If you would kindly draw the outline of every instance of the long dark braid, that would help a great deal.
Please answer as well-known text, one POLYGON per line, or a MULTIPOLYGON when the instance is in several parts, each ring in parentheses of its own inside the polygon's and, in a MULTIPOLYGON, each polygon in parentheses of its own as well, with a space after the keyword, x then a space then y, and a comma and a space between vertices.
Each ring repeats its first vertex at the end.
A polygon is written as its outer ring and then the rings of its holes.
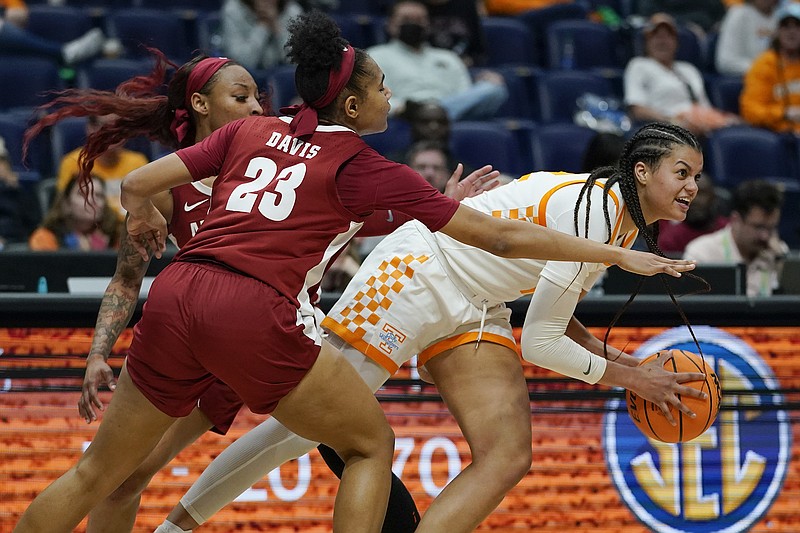
MULTIPOLYGON (((644 217, 639 199, 634 172, 634 167, 637 162, 643 162, 651 168, 655 168, 678 146, 689 146, 698 151, 702 150, 698 139, 689 131, 676 125, 661 123, 652 123, 643 127, 632 137, 626 143, 617 166, 602 167, 593 171, 580 191, 574 212, 575 232, 579 236, 579 211, 582 198, 586 197, 586 208, 584 224, 584 235, 588 236, 591 192, 599 179, 606 179, 603 189, 603 208, 608 235, 607 243, 611 240, 612 229, 608 207, 609 193, 614 184, 618 184, 628 212, 645 240, 650 251, 657 255, 666 256, 657 244, 658 234, 658 223, 648 226, 644 217)), ((640 276, 639 282, 630 297, 610 323, 604 338, 604 351, 607 359, 607 342, 611 330, 639 293, 644 281, 644 276, 640 276)), ((674 293, 665 275, 658 275, 666 290, 702 355, 698 341, 695 337, 687 317, 677 301, 674 293)), ((690 273, 684 273, 704 286, 694 293, 707 292, 711 289, 706 280, 690 273)))

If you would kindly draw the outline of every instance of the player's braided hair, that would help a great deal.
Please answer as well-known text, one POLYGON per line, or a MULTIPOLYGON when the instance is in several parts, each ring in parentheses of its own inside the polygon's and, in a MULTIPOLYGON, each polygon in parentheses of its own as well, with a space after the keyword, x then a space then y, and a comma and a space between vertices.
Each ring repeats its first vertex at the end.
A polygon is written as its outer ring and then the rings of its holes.
POLYGON ((648 227, 641 209, 634 173, 634 167, 637 162, 643 162, 653 169, 657 168, 663 158, 670 154, 676 146, 687 145, 701 152, 700 143, 693 134, 683 128, 672 124, 652 123, 643 127, 625 144, 617 166, 600 167, 592 172, 579 194, 574 213, 576 236, 579 228, 579 207, 584 195, 587 203, 584 225, 584 234, 588 236, 589 217, 591 202, 591 191, 598 179, 606 179, 603 195, 603 206, 609 241, 611 237, 611 224, 608 209, 609 190, 618 183, 628 211, 647 243, 650 251, 659 255, 664 255, 657 244, 658 224, 648 227))
MULTIPOLYGON (((651 123, 638 130, 625 145, 617 166, 600 167, 592 172, 579 193, 574 212, 575 233, 579 236, 579 210, 582 198, 586 197, 586 207, 584 225, 584 235, 589 235, 589 219, 591 204, 591 191, 599 179, 606 179, 603 189, 603 208, 608 235, 607 243, 611 240, 612 229, 608 207, 609 193, 613 185, 618 184, 628 212, 645 240, 650 251, 661 256, 665 255, 658 245, 658 223, 648 226, 644 217, 639 199, 634 172, 636 162, 644 162, 652 169, 656 169, 664 158, 670 154, 677 146, 689 146, 700 152, 702 149, 698 140, 690 131, 676 125, 661 123, 651 123)), ((644 279, 643 275, 630 298, 612 320, 605 335, 604 344, 606 344, 611 330, 639 293, 644 279)), ((688 319, 678 303, 665 275, 659 275, 669 296, 694 338, 688 319)), ((690 277, 699 281, 703 286, 698 292, 707 292, 711 286, 703 279, 690 273, 685 273, 690 277)))
MULTIPOLYGON (((286 45, 288 59, 297 65, 295 73, 295 84, 298 95, 307 103, 314 102, 324 95, 328 86, 329 74, 332 68, 338 69, 341 65, 343 48, 350 45, 341 35, 339 27, 333 19, 318 10, 313 10, 291 19, 288 25, 289 38, 286 45)), ((367 67, 369 56, 363 49, 355 48, 355 60, 352 74, 343 91, 332 103, 317 111, 320 119, 332 120, 336 118, 339 101, 352 93, 363 99, 365 95, 364 87, 369 78, 367 67)))

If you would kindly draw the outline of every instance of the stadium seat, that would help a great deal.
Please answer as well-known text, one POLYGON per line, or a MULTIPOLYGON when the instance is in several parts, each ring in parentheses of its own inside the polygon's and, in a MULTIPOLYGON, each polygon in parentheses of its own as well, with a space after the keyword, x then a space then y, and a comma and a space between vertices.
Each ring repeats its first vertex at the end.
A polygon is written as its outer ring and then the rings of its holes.
POLYGON ((389 118, 387 130, 381 133, 363 136, 363 140, 375 150, 389 159, 396 160, 402 159, 411 144, 410 124, 404 120, 393 118, 389 118))
POLYGON ((582 163, 587 147, 596 134, 594 130, 573 124, 563 123, 543 125, 533 130, 531 140, 532 146, 533 168, 539 170, 577 172, 582 172, 582 163))
POLYGON ((52 168, 50 152, 49 134, 46 132, 34 138, 29 149, 27 160, 23 162, 22 157, 23 137, 31 116, 29 112, 0 113, 0 136, 4 139, 12 168, 18 171, 24 171, 28 170, 37 172, 43 175, 48 175, 52 168))
POLYGON ((164 8, 185 10, 210 11, 219 10, 222 3, 220 0, 171 0, 167 3, 162 0, 134 0, 127 3, 134 7, 150 9, 164 9, 164 8))
POLYGON ((276 113, 281 107, 290 105, 297 96, 294 80, 295 65, 283 65, 272 69, 267 73, 266 80, 271 92, 272 104, 276 113))
POLYGON ((541 119, 544 123, 559 122, 573 122, 573 116, 577 110, 577 98, 587 93, 592 93, 602 97, 615 97, 612 86, 609 80, 591 72, 581 71, 551 71, 543 73, 538 77, 537 86, 541 119))
POLYGON ((625 66, 621 57, 619 41, 613 30, 604 24, 588 20, 577 19, 556 21, 548 26, 546 40, 548 53, 547 58, 548 67, 552 69, 562 69, 621 68, 625 66))
POLYGON ((348 0, 337 2, 337 8, 330 14, 353 14, 376 15, 385 15, 392 2, 388 0, 348 0))
POLYGON ((5 111, 17 108, 31 108, 45 103, 49 98, 45 92, 62 89, 62 81, 59 76, 58 65, 54 62, 46 59, 24 56, 7 56, 0 59, 0 80, 8 81, 0 91, 0 111, 5 111))
POLYGON ((733 190, 743 180, 762 178, 797 182, 797 165, 794 138, 781 135, 769 130, 743 125, 736 125, 714 131, 708 138, 706 152, 706 168, 717 184, 733 190))
POLYGON ((486 39, 487 57, 487 67, 499 67, 507 65, 535 65, 538 61, 533 37, 527 25, 515 18, 505 17, 483 17, 481 21, 482 28, 486 39))
POLYGON ((731 76, 715 75, 710 78, 708 85, 708 95, 712 105, 718 108, 738 115, 740 110, 739 99, 743 86, 743 79, 739 76, 731 76))
POLYGON ((222 48, 221 23, 219 11, 212 11, 199 16, 196 21, 196 37, 200 51, 212 56, 222 56, 222 48))
POLYGON ((569 3, 556 4, 546 7, 525 11, 519 14, 515 17, 527 25, 534 40, 535 56, 539 61, 539 66, 545 67, 547 45, 546 41, 547 29, 551 24, 559 20, 580 19, 586 19, 588 15, 588 10, 585 5, 579 2, 571 2, 569 3))
POLYGON ((77 83, 79 87, 113 91, 121 83, 130 79, 135 76, 148 74, 154 66, 150 59, 99 59, 80 69, 77 78, 77 83))
POLYGON ((515 67, 507 66, 496 69, 504 78, 509 94, 508 98, 498 110, 496 116, 502 118, 530 119, 534 117, 532 109, 534 104, 532 100, 527 81, 523 76, 525 67, 515 67))
POLYGON ((782 210, 779 231, 781 238, 794 250, 800 249, 800 218, 796 216, 800 209, 800 185, 795 186, 784 184, 784 204, 782 210))
POLYGON ((498 123, 474 121, 462 121, 451 124, 450 146, 452 153, 456 160, 474 168, 489 164, 493 165, 495 169, 513 176, 519 172, 519 165, 516 148, 516 142, 512 133, 498 123))
POLYGON ((92 19, 90 14, 82 8, 68 6, 32 5, 29 9, 29 19, 26 28, 30 32, 42 37, 64 43, 76 39, 92 29, 92 19))
POLYGON ((155 47, 162 51, 166 56, 178 63, 182 63, 188 60, 191 55, 189 40, 184 20, 165 10, 132 8, 115 10, 106 16, 108 34, 120 39, 125 49, 126 56, 130 58, 150 57, 144 46, 155 47))
POLYGON ((372 16, 365 14, 341 13, 331 13, 330 16, 339 26, 343 37, 356 47, 364 49, 377 44, 377 38, 374 26, 375 20, 372 16))

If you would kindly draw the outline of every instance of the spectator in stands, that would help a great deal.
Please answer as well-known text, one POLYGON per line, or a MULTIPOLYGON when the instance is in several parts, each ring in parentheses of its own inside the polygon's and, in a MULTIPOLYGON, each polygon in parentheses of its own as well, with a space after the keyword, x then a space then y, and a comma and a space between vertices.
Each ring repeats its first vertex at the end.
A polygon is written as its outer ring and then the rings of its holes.
POLYGON ((451 120, 484 119, 491 118, 508 97, 508 91, 501 75, 493 71, 482 71, 477 74, 474 83, 466 65, 455 52, 431 46, 427 42, 431 28, 427 9, 424 4, 414 0, 400 0, 393 7, 387 23, 387 32, 390 38, 388 43, 371 47, 368 52, 384 72, 386 84, 392 91, 392 113, 396 115, 404 111, 409 101, 436 100, 445 108, 451 120))
POLYGON ((773 14, 778 4, 778 0, 745 0, 742 4, 734 5, 729 8, 721 24, 716 49, 715 64, 717 71, 721 74, 742 76, 747 72, 755 58, 768 48, 776 26, 773 14))
POLYGON ((485 64, 487 58, 486 39, 481 24, 482 6, 474 0, 422 0, 428 10, 431 23, 430 44, 436 47, 449 49, 457 53, 468 67, 485 64))
POLYGON ((444 192, 447 183, 455 166, 452 162, 451 154, 445 145, 435 141, 423 140, 413 144, 409 149, 406 156, 406 164, 421 175, 430 184, 441 192, 444 192))
POLYGON ((102 54, 107 40, 100 28, 93 28, 77 39, 66 43, 62 43, 44 38, 29 32, 24 29, 28 16, 28 11, 23 0, 0 0, 0 8, 6 8, 0 20, 0 53, 5 54, 31 55, 44 57, 68 65, 73 65, 102 54))
POLYGON ((651 17, 644 30, 645 46, 645 56, 635 57, 630 60, 624 71, 624 96, 630 115, 635 121, 644 122, 654 121, 674 123, 688 129, 697 135, 706 135, 715 129, 738 122, 739 118, 735 115, 712 107, 705 91, 703 75, 693 64, 675 59, 678 46, 677 26, 673 18, 665 13, 657 13, 651 17))
POLYGON ((284 46, 288 39, 287 24, 290 19, 303 12, 301 6, 293 0, 226 0, 221 10, 222 48, 225 55, 235 60, 248 70, 263 69, 286 63, 287 58, 284 46))
POLYGON ((649 17, 657 13, 668 13, 675 17, 680 24, 687 26, 699 33, 704 34, 716 29, 725 15, 725 4, 720 0, 640 0, 638 7, 639 14, 649 17))
POLYGON ((679 222, 671 221, 661 221, 659 225, 659 235, 658 242, 659 246, 666 255, 673 257, 678 257, 682 256, 687 245, 691 241, 701 236, 720 230, 728 224, 728 218, 720 213, 716 189, 709 175, 703 174, 701 179, 697 180, 698 192, 691 204, 684 221, 679 222))
POLYGON ((412 143, 425 140, 448 144, 450 136, 450 121, 447 114, 447 110, 434 100, 429 100, 420 102, 410 102, 406 107, 406 111, 404 117, 409 123, 412 143))
POLYGON ((692 259, 700 263, 718 263, 737 264, 742 263, 747 266, 747 295, 752 297, 757 296, 768 296, 778 287, 784 258, 788 252, 788 245, 778 237, 778 233, 783 197, 782 191, 775 183, 764 180, 752 180, 740 184, 733 193, 732 210, 729 224, 718 231, 696 238, 687 244, 684 255, 684 259, 692 259))
POLYGON ((111 208, 106 200, 104 181, 96 177, 92 179, 92 194, 87 202, 80 189, 76 174, 68 182, 64 191, 59 192, 51 208, 40 226, 29 237, 29 249, 36 251, 48 251, 61 249, 80 250, 107 250, 118 246, 122 228, 122 218, 111 208))
POLYGON ((12 243, 25 243, 31 231, 38 224, 40 219, 39 215, 41 211, 34 195, 20 187, 19 178, 16 172, 12 169, 4 139, 0 136, 0 250, 12 243))
POLYGON ((29 14, 25 0, 0 0, 0 6, 3 10, 3 20, 20 28, 25 28, 28 20, 29 14))
POLYGON ((787 131, 800 133, 800 4, 792 2, 787 4, 776 12, 777 28, 771 47, 758 56, 745 76, 740 102, 741 113, 744 120, 755 126, 767 128, 781 132, 787 131))
MULTIPOLYGON (((92 174, 104 182, 104 188, 109 206, 119 213, 124 214, 120 201, 120 186, 122 179, 127 173, 148 163, 148 157, 141 153, 124 148, 122 143, 109 148, 96 159, 92 168, 92 174)), ((60 163, 56 187, 57 191, 64 191, 74 175, 79 174, 79 165, 78 160, 82 147, 78 147, 64 156, 60 163)), ((117 119, 116 115, 110 115, 102 117, 89 116, 87 122, 87 136, 117 119)))

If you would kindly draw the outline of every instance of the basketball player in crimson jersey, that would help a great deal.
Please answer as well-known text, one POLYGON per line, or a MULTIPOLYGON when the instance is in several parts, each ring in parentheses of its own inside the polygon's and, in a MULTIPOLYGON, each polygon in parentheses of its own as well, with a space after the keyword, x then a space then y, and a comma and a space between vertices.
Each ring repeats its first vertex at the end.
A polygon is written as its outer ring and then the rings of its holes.
POLYGON ((289 117, 254 117, 226 124, 201 142, 155 161, 128 175, 122 183, 122 205, 129 211, 128 229, 132 242, 146 260, 152 250, 160 257, 167 231, 166 222, 150 198, 157 193, 211 175, 217 175, 207 218, 199 230, 153 284, 114 395, 95 438, 79 462, 33 501, 15 531, 59 531, 75 527, 86 513, 136 469, 178 417, 185 416, 217 378, 229 385, 255 413, 268 413, 298 435, 331 445, 345 462, 334 511, 334 531, 373 532, 381 529, 389 492, 394 435, 370 389, 346 360, 321 335, 310 301, 326 269, 375 209, 395 209, 460 241, 503 256, 613 263, 642 274, 666 273, 677 275, 693 264, 599 244, 529 224, 483 215, 442 195, 409 168, 383 159, 359 137, 386 129, 390 93, 377 66, 364 51, 349 47, 330 18, 315 11, 290 23, 290 57, 297 63, 296 86, 305 103, 289 117))

